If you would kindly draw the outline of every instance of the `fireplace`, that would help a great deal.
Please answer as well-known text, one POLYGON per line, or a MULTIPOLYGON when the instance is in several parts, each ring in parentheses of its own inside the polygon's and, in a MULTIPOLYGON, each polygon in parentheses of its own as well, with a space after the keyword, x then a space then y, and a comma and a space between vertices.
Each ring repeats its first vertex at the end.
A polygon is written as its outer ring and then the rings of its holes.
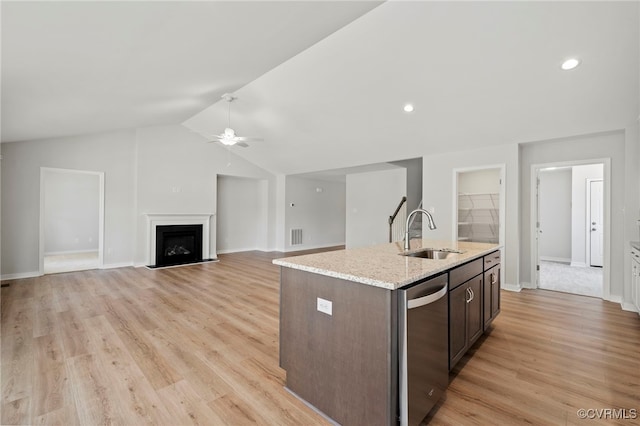
MULTIPOLYGON (((179 229, 180 226, 199 226, 200 232, 197 237, 200 242, 200 261, 214 261, 217 259, 210 259, 210 242, 211 238, 210 233, 212 219, 216 215, 211 213, 199 214, 167 213, 162 214, 152 213, 144 213, 147 225, 147 243, 145 249, 145 265, 150 268, 163 267, 158 264, 158 260, 163 261, 157 258, 158 245, 162 243, 163 235, 159 237, 158 228, 170 230, 173 225, 177 227, 172 229, 179 229)), ((178 264, 176 255, 172 253, 170 261, 171 265, 178 264)), ((186 253, 181 253, 184 261, 188 263, 200 262, 197 260, 186 260, 186 253)), ((177 253, 178 251, 184 252, 177 247, 173 250, 177 253)))
POLYGON ((190 225, 162 225, 156 226, 156 246, 155 267, 169 266, 200 262, 203 260, 202 240, 203 232, 203 225, 199 224, 194 224, 190 225))

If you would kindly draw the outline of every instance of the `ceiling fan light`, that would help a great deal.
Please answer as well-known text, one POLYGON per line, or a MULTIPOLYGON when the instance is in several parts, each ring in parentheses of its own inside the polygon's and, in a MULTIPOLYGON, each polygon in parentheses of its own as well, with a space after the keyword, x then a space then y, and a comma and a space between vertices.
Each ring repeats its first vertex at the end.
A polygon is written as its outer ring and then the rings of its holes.
POLYGON ((220 142, 225 145, 230 146, 235 145, 237 141, 235 139, 231 138, 224 137, 224 138, 219 139, 220 142))
POLYGON ((225 128, 224 133, 224 137, 227 138, 231 138, 235 137, 235 131, 231 128, 227 127, 229 128, 225 128))

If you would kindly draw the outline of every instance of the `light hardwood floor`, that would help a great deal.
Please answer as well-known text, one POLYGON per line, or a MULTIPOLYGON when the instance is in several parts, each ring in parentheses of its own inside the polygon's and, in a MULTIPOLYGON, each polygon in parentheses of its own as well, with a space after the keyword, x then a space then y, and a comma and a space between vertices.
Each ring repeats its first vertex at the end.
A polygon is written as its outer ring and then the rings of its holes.
MULTIPOLYGON (((1 350, 2 424, 93 425, 221 425, 227 424, 310 425, 328 423, 283 389, 285 373, 278 366, 278 325, 279 269, 270 263, 279 253, 248 252, 220 256, 221 262, 158 270, 128 268, 79 272, 12 281, 1 293, 1 350)), ((544 291, 524 291, 520 293, 502 292, 502 311, 489 335, 479 341, 451 375, 451 384, 444 398, 430 418, 430 424, 468 425, 563 424, 640 424, 640 420, 579 420, 576 409, 640 409, 640 319, 637 314, 621 311, 618 305, 591 298, 544 291)))

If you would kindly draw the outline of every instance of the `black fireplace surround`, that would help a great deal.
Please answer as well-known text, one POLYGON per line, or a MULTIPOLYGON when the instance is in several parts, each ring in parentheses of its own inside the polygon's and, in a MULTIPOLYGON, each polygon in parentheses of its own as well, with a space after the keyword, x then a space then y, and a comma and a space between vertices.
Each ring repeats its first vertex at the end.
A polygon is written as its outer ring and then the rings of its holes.
POLYGON ((202 248, 202 239, 203 225, 164 225, 156 227, 156 250, 155 267, 169 266, 200 262, 203 261, 202 248))

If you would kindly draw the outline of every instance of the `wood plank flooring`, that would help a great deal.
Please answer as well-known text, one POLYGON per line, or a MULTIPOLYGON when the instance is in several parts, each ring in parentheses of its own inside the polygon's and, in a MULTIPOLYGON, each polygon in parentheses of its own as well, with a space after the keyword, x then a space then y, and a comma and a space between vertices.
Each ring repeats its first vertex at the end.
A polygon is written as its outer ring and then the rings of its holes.
MULTIPOLYGON (((283 389, 285 374, 278 366, 278 324, 279 268, 270 263, 279 253, 248 252, 220 256, 221 262, 158 270, 129 268, 75 272, 7 282, 1 293, 1 424, 84 425, 246 425, 322 425, 328 422, 283 389)), ((580 420, 577 409, 636 409, 640 417, 640 317, 603 300, 546 291, 502 292, 502 311, 489 334, 479 341, 452 372, 450 388, 428 420, 432 425, 601 424, 640 425, 640 419, 580 420)))

